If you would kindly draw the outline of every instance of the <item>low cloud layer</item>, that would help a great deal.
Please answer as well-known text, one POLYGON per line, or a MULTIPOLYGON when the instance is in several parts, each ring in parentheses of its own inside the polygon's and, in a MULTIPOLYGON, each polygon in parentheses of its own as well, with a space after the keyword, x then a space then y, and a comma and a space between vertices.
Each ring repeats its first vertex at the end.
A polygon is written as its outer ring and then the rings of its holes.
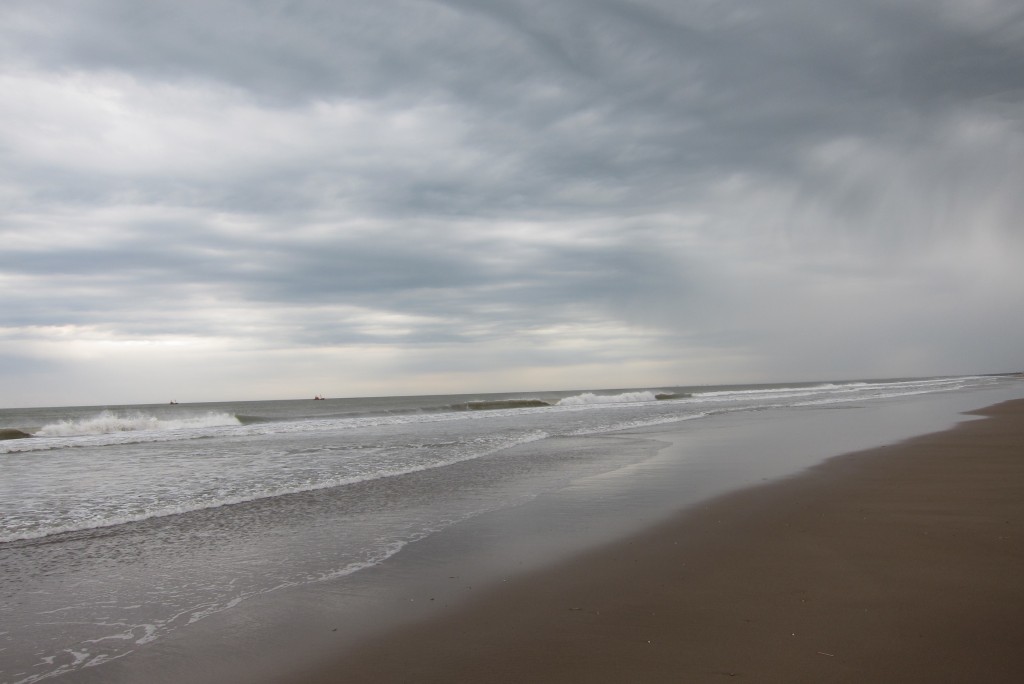
POLYGON ((1024 231, 1024 14, 1018 2, 881 2, 596 0, 544 3, 527 0, 139 3, 122 0, 42 3, 12 0, 0 6, 0 406, 189 400, 608 387, 995 372, 1021 369, 1024 231))

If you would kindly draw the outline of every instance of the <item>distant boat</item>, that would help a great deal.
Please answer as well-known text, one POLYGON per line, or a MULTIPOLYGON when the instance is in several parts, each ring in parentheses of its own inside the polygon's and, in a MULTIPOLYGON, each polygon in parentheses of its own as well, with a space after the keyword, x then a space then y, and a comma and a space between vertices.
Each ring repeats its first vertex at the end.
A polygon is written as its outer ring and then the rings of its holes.
POLYGON ((314 397, 314 400, 325 400, 325 397, 319 394, 314 397))
POLYGON ((179 403, 175 400, 172 400, 168 403, 171 405, 176 405, 179 403))

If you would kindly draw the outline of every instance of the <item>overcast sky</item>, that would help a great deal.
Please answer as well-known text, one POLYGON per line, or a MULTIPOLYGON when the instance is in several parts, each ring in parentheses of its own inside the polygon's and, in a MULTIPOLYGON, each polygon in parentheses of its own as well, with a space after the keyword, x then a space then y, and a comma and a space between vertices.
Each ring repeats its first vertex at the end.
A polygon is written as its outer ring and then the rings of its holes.
POLYGON ((220 400, 619 387, 1006 372, 1024 369, 1024 7, 1019 0, 323 0, 267 1, 3 0, 0 11, 0 406, 220 400))

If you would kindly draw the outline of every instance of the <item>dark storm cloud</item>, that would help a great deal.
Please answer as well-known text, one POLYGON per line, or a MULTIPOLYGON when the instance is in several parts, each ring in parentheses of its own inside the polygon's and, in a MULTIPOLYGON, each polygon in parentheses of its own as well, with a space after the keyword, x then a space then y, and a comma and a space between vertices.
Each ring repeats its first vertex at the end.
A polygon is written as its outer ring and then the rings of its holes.
MULTIPOLYGON (((948 349, 936 349, 935 323, 988 300, 1001 316, 1023 285, 1006 255, 1023 246, 1017 218, 1024 209, 1024 12, 1016 2, 882 2, 598 0, 383 0, 379 2, 6 2, 0 5, 0 203, 0 283, 6 298, 0 343, 40 338, 62 346, 79 331, 90 339, 211 339, 281 349, 377 343, 434 350, 393 364, 519 363, 485 345, 521 343, 523 365, 665 357, 690 344, 721 374, 739 357, 738 374, 769 363, 793 375, 822 372, 865 356, 853 330, 879 324, 897 328, 905 356, 937 359, 921 372, 959 372, 987 354, 950 333, 948 349), (852 321, 827 347, 789 344, 810 311, 823 320, 852 321)), ((864 360, 851 373, 883 373, 877 356, 864 360)), ((1010 363, 1009 344, 984 363, 1010 363)))
MULTIPOLYGON (((936 105, 966 106, 986 97, 1019 103, 1024 82, 1021 49, 1005 38, 1021 20, 1019 12, 992 29, 954 23, 929 4, 901 3, 702 3, 567 2, 559 3, 503 2, 263 3, 220 2, 193 4, 103 2, 59 6, 33 22, 7 42, 6 56, 54 70, 111 70, 171 83, 204 83, 240 90, 259 102, 294 108, 333 98, 386 102, 399 108, 423 101, 445 103, 465 125, 462 143, 512 168, 490 179, 438 165, 428 179, 391 164, 365 169, 361 198, 377 212, 440 213, 519 212, 538 207, 569 211, 594 206, 593 196, 577 202, 557 194, 558 183, 589 181, 602 188, 615 188, 616 206, 640 207, 690 193, 711 175, 737 170, 792 173, 796 152, 836 134, 906 136, 944 113, 936 105)), ((301 201, 267 168, 252 192, 226 182, 209 201, 267 211, 272 200, 287 208, 301 201)), ((155 183, 152 194, 174 194, 170 182, 155 183)))

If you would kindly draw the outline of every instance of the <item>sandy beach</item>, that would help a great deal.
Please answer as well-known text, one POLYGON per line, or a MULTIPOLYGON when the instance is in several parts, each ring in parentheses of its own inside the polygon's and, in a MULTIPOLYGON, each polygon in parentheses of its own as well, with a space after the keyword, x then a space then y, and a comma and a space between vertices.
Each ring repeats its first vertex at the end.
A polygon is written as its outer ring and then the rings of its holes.
POLYGON ((356 649, 284 678, 281 683, 378 682, 720 682, 732 679, 761 682, 1017 682, 1024 671, 1024 452, 1024 403, 1021 399, 977 412, 986 419, 967 421, 950 430, 832 459, 793 478, 717 498, 657 527, 534 574, 516 578, 439 617, 375 638, 356 649))

